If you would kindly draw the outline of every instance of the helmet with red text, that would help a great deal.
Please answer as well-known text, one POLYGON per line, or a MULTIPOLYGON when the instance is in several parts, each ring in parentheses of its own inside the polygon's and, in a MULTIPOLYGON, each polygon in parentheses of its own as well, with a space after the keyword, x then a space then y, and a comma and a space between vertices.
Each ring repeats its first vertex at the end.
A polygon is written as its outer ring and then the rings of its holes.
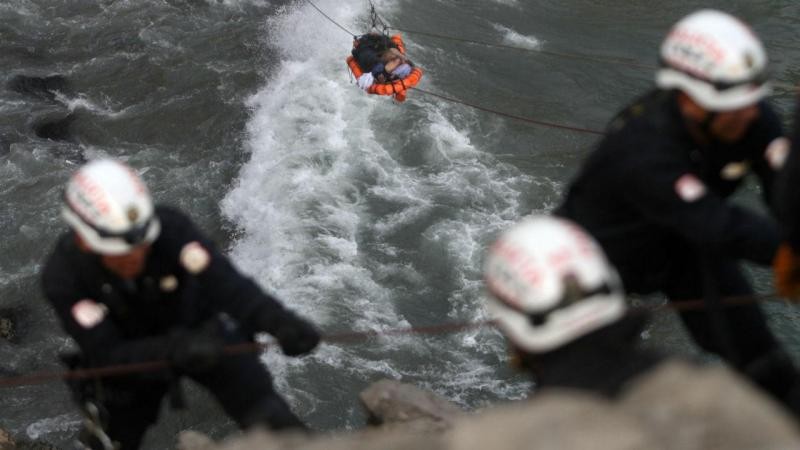
POLYGON ((152 243, 160 234, 160 223, 154 212, 153 201, 145 184, 136 172, 127 165, 111 159, 98 159, 90 162, 81 167, 68 181, 64 194, 63 218, 93 252, 106 255, 120 255, 128 253, 137 246, 152 243))
POLYGON ((616 270, 610 265, 598 244, 577 225, 564 219, 550 216, 532 216, 523 220, 502 234, 489 249, 484 268, 485 283, 489 294, 488 309, 498 326, 518 349, 532 353, 548 352, 618 320, 625 314, 626 307, 623 289, 616 270))
POLYGON ((727 13, 710 9, 704 9, 686 16, 674 25, 661 46, 660 54, 661 66, 656 75, 656 83, 660 88, 681 90, 702 107, 711 111, 726 111, 739 109, 756 103, 770 92, 767 69, 767 56, 763 45, 751 29, 743 22, 727 13))

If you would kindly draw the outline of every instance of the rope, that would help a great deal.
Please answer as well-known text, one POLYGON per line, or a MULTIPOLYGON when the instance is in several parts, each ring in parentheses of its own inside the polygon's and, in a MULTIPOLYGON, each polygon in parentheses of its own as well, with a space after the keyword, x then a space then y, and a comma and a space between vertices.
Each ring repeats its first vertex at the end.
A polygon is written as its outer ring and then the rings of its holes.
POLYGON ((586 60, 616 64, 643 69, 655 70, 658 66, 645 64, 621 58, 589 55, 573 53, 534 49, 523 47, 462 38, 414 30, 392 27, 391 29, 407 33, 436 38, 454 41, 481 45, 498 48, 502 48, 520 51, 547 55, 552 56, 586 60))
POLYGON ((348 33, 349 36, 356 37, 356 35, 340 24, 334 20, 330 17, 318 7, 310 0, 304 0, 308 3, 322 15, 331 22, 338 27, 347 33, 348 33))
MULTIPOLYGON (((112 377, 167 369, 171 367, 170 363, 165 360, 140 362, 66 371, 44 371, 20 376, 0 378, 0 388, 41 384, 59 380, 74 380, 92 378, 112 377)), ((426 326, 392 329, 377 331, 347 332, 330 334, 323 337, 323 341, 330 343, 347 343, 362 342, 374 337, 421 334, 438 334, 455 333, 484 327, 492 325, 493 321, 484 321, 455 323, 426 326)), ((275 344, 265 343, 247 342, 224 347, 222 354, 226 356, 240 354, 262 352, 275 344)))
MULTIPOLYGON (((543 126, 568 130, 599 135, 603 135, 605 132, 579 127, 559 124, 538 120, 496 110, 435 93, 418 88, 413 88, 417 91, 451 102, 460 104, 497 115, 522 121, 528 123, 543 126)), ((321 14, 327 19, 351 36, 356 36, 327 15, 310 0, 305 0, 321 14)), ((374 27, 378 23, 388 28, 385 23, 377 13, 371 1, 370 2, 372 26, 374 27)))
MULTIPOLYGON (((407 33, 453 41, 507 49, 564 58, 585 60, 611 64, 655 71, 660 68, 658 65, 648 64, 630 60, 629 58, 623 58, 607 56, 589 55, 583 54, 530 48, 462 38, 415 30, 387 26, 386 28, 407 33)), ((776 81, 770 82, 774 88, 786 91, 791 93, 800 91, 800 86, 776 81)), ((775 91, 774 95, 781 95, 775 91)))
MULTIPOLYGON (((598 135, 605 135, 603 131, 580 127, 554 123, 521 116, 496 110, 418 88, 413 88, 418 91, 431 96, 486 112, 536 125, 598 135)), ((414 33, 427 36, 492 46, 559 56, 606 62, 611 62, 641 68, 653 69, 657 67, 622 60, 576 54, 535 50, 524 48, 458 38, 424 32, 391 27, 391 29, 408 33, 414 33)), ((370 15, 373 29, 378 23, 382 26, 384 31, 389 28, 385 21, 379 16, 375 9, 374 5, 370 0, 370 15)), ((310 0, 305 0, 327 19, 350 35, 355 37, 355 35, 327 15, 310 0)))
POLYGON ((389 27, 382 19, 378 14, 372 1, 369 1, 370 7, 370 11, 371 29, 379 29, 377 25, 380 25, 380 30, 381 34, 386 35, 389 27))
POLYGON ((446 96, 421 89, 415 86, 413 89, 422 93, 455 103, 461 104, 470 107, 483 111, 533 124, 542 126, 598 135, 603 135, 606 134, 602 131, 580 127, 560 124, 529 118, 492 109, 446 96))
MULTIPOLYGON (((0 388, 35 385, 60 380, 71 380, 119 376, 168 369, 170 365, 169 361, 160 360, 67 371, 45 371, 19 376, 0 378, 0 388)), ((323 337, 323 342, 334 343, 357 343, 366 341, 371 338, 404 335, 437 335, 458 333, 492 326, 496 324, 492 319, 472 322, 458 322, 416 327, 399 328, 376 331, 356 331, 328 334, 323 337)), ((663 311, 689 311, 707 309, 707 302, 702 299, 671 302, 654 307, 631 307, 627 313, 631 315, 646 314, 663 311)), ((733 296, 720 299, 720 306, 740 306, 780 298, 775 294, 733 296)), ((225 347, 222 355, 231 355, 262 352, 275 345, 274 343, 264 343, 248 342, 225 347)))
MULTIPOLYGON (((46 371, 21 376, 0 378, 0 388, 39 384, 57 380, 66 380, 108 377, 167 369, 170 365, 168 361, 160 360, 67 371, 46 371)), ((330 342, 361 342, 369 338, 396 335, 456 333, 494 325, 494 321, 485 321, 442 324, 429 326, 360 332, 348 332, 326 335, 323 341, 330 342)), ((422 93, 487 112, 537 125, 599 135, 604 135, 602 131, 541 121, 480 106, 418 88, 412 88, 422 93)), ((703 299, 674 302, 655 308, 631 308, 629 314, 636 314, 662 310, 684 311, 704 309, 708 305, 703 299)), ((266 351, 271 344, 265 344, 249 342, 225 347, 222 354, 229 355, 266 351)), ((721 306, 734 306, 755 303, 777 297, 774 293, 758 296, 737 296, 720 299, 721 306)), ((527 51, 533 50, 522 48, 449 37, 416 31, 393 28, 399 31, 468 42, 527 51)), ((310 0, 305 0, 327 19, 351 36, 356 36, 327 15, 310 0)), ((373 26, 378 23, 387 28, 370 1, 373 26)), ((609 61, 606 59, 574 54, 548 52, 554 55, 609 61)), ((651 67, 617 60, 618 63, 640 67, 651 67)))

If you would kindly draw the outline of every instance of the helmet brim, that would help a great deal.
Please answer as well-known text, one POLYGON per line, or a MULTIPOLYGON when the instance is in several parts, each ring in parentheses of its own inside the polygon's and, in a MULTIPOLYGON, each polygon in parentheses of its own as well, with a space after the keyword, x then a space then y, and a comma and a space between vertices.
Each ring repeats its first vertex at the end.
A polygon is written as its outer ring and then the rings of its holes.
POLYGON ((710 111, 719 112, 732 111, 750 106, 759 102, 771 92, 771 85, 766 82, 759 85, 747 84, 731 87, 722 91, 718 90, 710 83, 700 80, 680 71, 670 68, 662 68, 656 74, 656 85, 663 89, 677 89, 682 91, 703 108, 710 111))
POLYGON ((491 297, 487 305, 489 313, 506 336, 521 350, 532 353, 545 353, 556 349, 589 333, 618 320, 626 313, 626 307, 625 300, 620 295, 597 295, 556 311, 552 312, 544 324, 534 326, 526 315, 491 297))
POLYGON ((118 237, 103 237, 94 229, 87 224, 74 212, 68 206, 62 207, 62 215, 64 219, 80 237, 89 248, 92 251, 99 254, 113 256, 123 255, 131 252, 135 247, 152 243, 158 238, 161 229, 160 222, 157 217, 153 216, 141 241, 133 243, 127 242, 124 238, 118 237))

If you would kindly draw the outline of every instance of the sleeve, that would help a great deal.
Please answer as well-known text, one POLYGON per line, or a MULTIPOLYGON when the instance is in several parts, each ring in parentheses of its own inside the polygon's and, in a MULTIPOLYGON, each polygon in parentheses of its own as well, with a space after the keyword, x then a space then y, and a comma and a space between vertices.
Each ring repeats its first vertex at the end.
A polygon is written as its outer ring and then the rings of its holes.
POLYGON ((745 144, 753 149, 752 162, 752 168, 761 183, 764 201, 774 213, 777 213, 774 192, 778 171, 785 162, 789 146, 789 141, 784 135, 784 131, 779 118, 767 104, 762 102, 760 106, 760 118, 755 124, 745 144))
MULTIPOLYGON (((107 308, 82 289, 74 271, 74 265, 66 264, 64 258, 57 256, 50 258, 43 272, 42 284, 45 297, 52 305, 64 329, 77 343, 86 359, 94 366, 108 366, 166 359, 171 346, 171 339, 169 335, 148 337, 141 339, 125 339, 113 320, 109 317, 107 308)), ((143 378, 164 378, 167 374, 163 372, 149 372, 139 376, 143 378)))
POLYGON ((647 159, 637 158, 627 165, 622 163, 620 177, 631 182, 625 189, 627 200, 650 221, 674 232, 700 247, 706 248, 718 253, 737 258, 744 258, 760 264, 770 264, 779 242, 777 225, 768 218, 727 202, 709 190, 699 177, 691 171, 689 165, 677 158, 672 158, 666 155, 679 155, 679 149, 666 148, 647 159))
POLYGON ((181 232, 180 249, 177 250, 180 263, 190 276, 194 276, 197 282, 196 295, 203 297, 196 300, 211 310, 226 313, 237 321, 243 332, 249 335, 257 331, 271 331, 269 326, 264 326, 264 318, 268 317, 278 322, 291 314, 277 299, 265 292, 250 278, 242 274, 225 255, 218 251, 215 245, 206 237, 186 218, 184 223, 180 226, 181 232))
POLYGON ((790 149, 784 165, 777 178, 774 197, 777 213, 782 225, 785 238, 796 252, 800 254, 800 196, 797 192, 796 181, 800 175, 800 98, 795 109, 795 119, 790 149))

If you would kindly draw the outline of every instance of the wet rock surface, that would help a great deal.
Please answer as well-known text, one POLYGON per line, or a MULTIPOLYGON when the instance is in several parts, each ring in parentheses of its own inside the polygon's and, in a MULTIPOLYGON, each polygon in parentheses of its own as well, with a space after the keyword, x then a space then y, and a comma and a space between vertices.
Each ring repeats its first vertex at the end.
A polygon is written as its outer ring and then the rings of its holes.
POLYGON ((407 384, 386 380, 375 383, 362 392, 361 400, 379 427, 368 427, 360 431, 331 434, 277 434, 262 430, 255 430, 216 444, 204 441, 196 447, 182 445, 181 450, 401 450, 508 450, 524 448, 535 449, 674 449, 800 449, 800 432, 797 421, 772 400, 725 367, 719 366, 699 367, 676 361, 669 361, 634 381, 618 400, 612 400, 586 392, 562 389, 546 389, 533 395, 531 400, 508 403, 473 414, 464 413, 451 403, 437 395, 407 384))

